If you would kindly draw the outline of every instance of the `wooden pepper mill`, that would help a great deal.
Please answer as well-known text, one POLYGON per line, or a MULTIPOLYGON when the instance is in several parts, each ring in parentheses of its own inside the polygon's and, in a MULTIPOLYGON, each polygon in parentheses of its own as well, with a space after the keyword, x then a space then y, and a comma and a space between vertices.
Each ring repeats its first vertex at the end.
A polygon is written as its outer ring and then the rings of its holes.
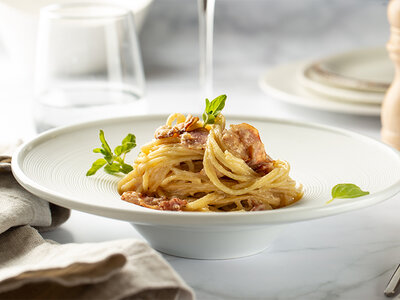
POLYGON ((400 0, 390 0, 388 7, 388 18, 390 25, 390 38, 387 44, 387 48, 389 55, 395 66, 395 77, 385 96, 382 106, 381 117, 382 126, 381 133, 382 140, 386 143, 400 150, 400 0))

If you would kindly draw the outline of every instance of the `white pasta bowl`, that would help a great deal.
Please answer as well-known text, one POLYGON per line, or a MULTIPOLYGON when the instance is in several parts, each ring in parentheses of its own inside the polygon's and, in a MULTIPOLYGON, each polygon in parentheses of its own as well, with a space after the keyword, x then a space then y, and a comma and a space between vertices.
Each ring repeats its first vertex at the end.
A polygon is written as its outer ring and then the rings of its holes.
MULTIPOLYGON (((136 134, 138 146, 153 139, 154 130, 166 121, 167 116, 143 116, 107 119, 88 122, 65 127, 46 132, 27 142, 18 149, 13 158, 12 167, 15 178, 30 192, 51 202, 65 207, 112 218, 129 221, 155 249, 173 255, 192 258, 209 259, 222 259, 238 257, 254 254, 264 250, 288 223, 309 220, 351 211, 377 203, 390 198, 400 191, 400 157, 399 152, 377 141, 349 131, 313 124, 254 117, 227 117, 227 122, 231 124, 246 122, 258 128, 268 154, 274 158, 288 161, 291 166, 291 177, 304 185, 304 198, 291 206, 274 210, 251 212, 178 212, 153 210, 122 201, 117 191, 117 183, 121 177, 111 176, 102 171, 91 177, 86 177, 85 173, 96 158, 100 158, 90 150, 99 146, 98 131, 103 128, 107 139, 112 146, 117 146, 128 132, 136 134), (326 205, 331 196, 331 188, 339 183, 353 183, 370 192, 367 196, 349 199, 337 199, 326 205)), ((139 146, 127 156, 127 161, 132 162, 140 150, 139 146)))

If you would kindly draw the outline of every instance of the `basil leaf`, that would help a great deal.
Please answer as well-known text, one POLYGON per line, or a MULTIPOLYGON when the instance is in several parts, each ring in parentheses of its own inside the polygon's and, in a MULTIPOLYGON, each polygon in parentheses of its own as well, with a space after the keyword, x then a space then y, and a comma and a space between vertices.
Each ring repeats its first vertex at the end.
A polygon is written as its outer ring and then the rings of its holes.
POLYGON ((205 111, 208 112, 209 111, 210 103, 209 99, 207 98, 205 99, 206 103, 206 107, 205 111))
POLYGON ((221 112, 225 105, 225 103, 227 96, 225 95, 220 95, 211 102, 209 108, 210 111, 215 117, 221 112))
POLYGON ((121 172, 126 174, 133 170, 133 167, 128 164, 124 162, 125 158, 125 154, 131 151, 136 145, 136 136, 130 133, 122 140, 122 144, 114 148, 114 154, 110 147, 105 138, 104 131, 100 129, 99 136, 101 143, 101 148, 97 148, 93 149, 93 152, 102 154, 105 157, 95 161, 92 165, 92 167, 87 171, 86 176, 90 176, 95 174, 99 169, 105 165, 104 169, 107 173, 111 174, 115 174, 121 172))
POLYGON ((345 183, 341 184, 338 184, 333 187, 331 193, 332 197, 333 198, 326 203, 331 203, 334 199, 341 198, 341 199, 348 198, 354 198, 364 196, 370 194, 368 193, 370 192, 361 190, 361 188, 354 184, 345 183))
POLYGON ((100 168, 104 166, 107 162, 105 159, 100 158, 93 163, 91 168, 87 171, 86 176, 91 176, 95 174, 100 168))
POLYGON ((131 165, 123 163, 121 166, 121 172, 125 174, 127 174, 133 170, 133 167, 131 165))
POLYGON ((208 124, 214 124, 215 122, 216 117, 220 114, 225 105, 225 100, 226 102, 227 96, 225 95, 220 95, 210 102, 206 97, 206 106, 205 111, 202 116, 203 118, 204 126, 208 124))
POLYGON ((135 135, 131 134, 129 134, 122 140, 122 144, 131 143, 135 144, 136 147, 136 139, 135 135))
POLYGON ((129 153, 131 150, 132 149, 135 147, 136 147, 136 143, 128 142, 130 143, 126 143, 122 145, 122 153, 129 153))
POLYGON ((202 115, 202 117, 204 124, 206 124, 208 119, 208 115, 204 112, 202 115))
POLYGON ((100 130, 99 137, 102 144, 102 146, 106 153, 107 154, 111 155, 112 153, 111 149, 106 140, 105 141, 104 131, 102 130, 100 130))
POLYGON ((114 149, 114 151, 117 156, 128 153, 135 147, 136 147, 136 139, 135 135, 131 134, 128 134, 122 141, 122 145, 118 146, 114 149))
POLYGON ((121 146, 117 146, 114 150, 115 155, 120 156, 122 152, 122 146, 120 145, 121 146))
POLYGON ((209 124, 214 124, 215 122, 215 116, 213 115, 208 115, 208 119, 207 117, 208 121, 209 124))
POLYGON ((110 165, 106 165, 104 168, 104 170, 108 173, 112 175, 116 173, 120 172, 120 164, 115 162, 114 163, 110 165))

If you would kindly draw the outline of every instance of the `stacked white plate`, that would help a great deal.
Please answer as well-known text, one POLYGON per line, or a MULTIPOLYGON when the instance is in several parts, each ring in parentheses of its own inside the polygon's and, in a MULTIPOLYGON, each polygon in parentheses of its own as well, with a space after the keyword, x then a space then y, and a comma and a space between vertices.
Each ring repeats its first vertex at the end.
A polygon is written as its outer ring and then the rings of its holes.
POLYGON ((358 50, 324 58, 318 61, 293 63, 288 65, 279 66, 270 70, 260 78, 260 86, 265 92, 279 100, 319 109, 353 114, 368 115, 379 115, 381 105, 387 90, 394 76, 394 67, 384 47, 358 50))

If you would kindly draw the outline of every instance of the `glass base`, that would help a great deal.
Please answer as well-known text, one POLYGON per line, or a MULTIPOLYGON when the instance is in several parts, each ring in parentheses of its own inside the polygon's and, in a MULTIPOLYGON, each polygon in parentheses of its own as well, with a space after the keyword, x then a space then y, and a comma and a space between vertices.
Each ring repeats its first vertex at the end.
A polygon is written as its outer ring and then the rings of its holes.
POLYGON ((127 93, 123 91, 92 91, 88 90, 83 93, 71 92, 67 92, 63 91, 62 96, 52 93, 38 99, 34 108, 34 119, 36 130, 39 133, 56 127, 108 117, 112 117, 143 114, 145 111, 144 99, 139 99, 138 95, 131 93, 127 93))

